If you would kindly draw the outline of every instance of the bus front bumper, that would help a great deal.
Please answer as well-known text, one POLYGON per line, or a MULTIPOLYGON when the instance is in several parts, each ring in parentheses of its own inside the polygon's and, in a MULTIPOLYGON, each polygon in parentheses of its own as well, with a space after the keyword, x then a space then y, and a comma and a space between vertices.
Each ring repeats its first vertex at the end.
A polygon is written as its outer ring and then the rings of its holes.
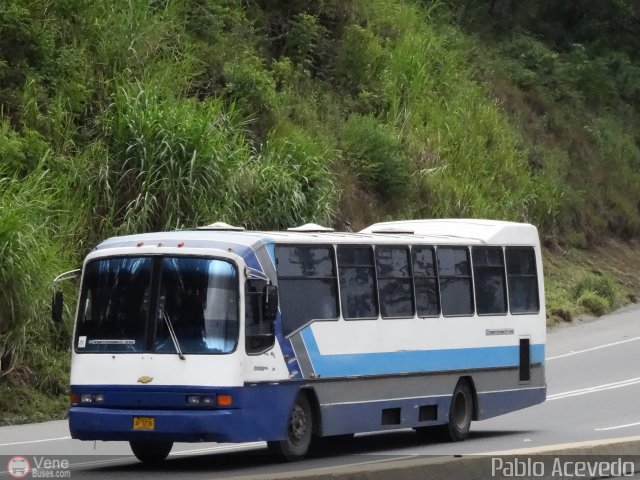
POLYGON ((72 438, 82 440, 119 440, 123 441, 138 440, 145 440, 193 442, 213 441, 218 442, 237 442, 262 440, 259 430, 248 425, 241 409, 191 410, 176 410, 118 409, 74 406, 69 409, 69 426, 72 438), (134 418, 152 419, 153 429, 147 420, 146 429, 135 429, 134 418))

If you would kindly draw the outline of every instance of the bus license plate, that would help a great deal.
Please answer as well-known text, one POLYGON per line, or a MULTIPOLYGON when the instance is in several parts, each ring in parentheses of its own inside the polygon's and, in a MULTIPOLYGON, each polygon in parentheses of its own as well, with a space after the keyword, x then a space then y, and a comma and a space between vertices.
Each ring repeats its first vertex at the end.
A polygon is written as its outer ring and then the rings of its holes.
POLYGON ((155 421, 154 417, 133 417, 133 430, 155 430, 155 421))

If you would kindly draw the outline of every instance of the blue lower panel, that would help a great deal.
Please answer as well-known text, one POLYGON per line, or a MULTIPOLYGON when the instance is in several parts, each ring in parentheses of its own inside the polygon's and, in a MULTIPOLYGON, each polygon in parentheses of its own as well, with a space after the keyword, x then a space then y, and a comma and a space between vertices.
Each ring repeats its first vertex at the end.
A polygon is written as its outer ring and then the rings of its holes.
POLYGON ((448 422, 447 414, 451 399, 450 395, 441 397, 428 397, 417 399, 404 399, 345 404, 326 405, 321 408, 323 419, 323 435, 339 435, 349 433, 366 432, 436 425, 448 422), (420 422, 419 417, 419 410, 421 406, 436 406, 437 416, 436 420, 420 422), (400 409, 399 423, 383 424, 383 413, 384 409, 400 409))
MULTIPOLYGON (((347 433, 427 426, 447 423, 450 408, 451 396, 439 396, 407 399, 384 400, 354 403, 330 404, 321 406, 323 425, 323 435, 338 435, 347 433), (437 406, 437 416, 435 420, 421 422, 419 418, 419 411, 422 406, 437 406), (398 423, 387 425, 383 424, 383 413, 384 409, 400 409, 398 423)), ((540 387, 482 393, 478 393, 478 420, 482 420, 521 409, 544 402, 546 395, 546 387, 540 387)))
MULTIPOLYGON (((224 390, 234 394, 234 408, 189 409, 179 403, 170 409, 157 407, 177 399, 183 401, 185 391, 194 392, 192 387, 174 387, 167 393, 167 388, 121 387, 95 386, 72 387, 73 391, 98 391, 105 396, 105 402, 113 401, 114 405, 105 407, 85 406, 72 406, 68 415, 72 438, 84 440, 164 440, 190 442, 206 441, 233 442, 285 439, 287 419, 300 385, 294 382, 277 385, 260 385, 224 390), (155 431, 138 431, 133 429, 133 417, 154 417, 155 431), (143 398, 148 406, 142 408, 126 407, 122 404, 143 398)), ((450 395, 416 398, 404 398, 328 404, 321 405, 323 434, 328 435, 433 425, 448 422, 450 395), (437 419, 420 422, 419 417, 420 406, 437 406, 437 419), (397 421, 387 425, 382 424, 384 409, 400 409, 397 421)), ((534 388, 523 387, 518 389, 478 393, 478 419, 482 420, 540 403, 546 399, 546 387, 534 388)))
MULTIPOLYGON (((233 393, 233 408, 185 408, 185 393, 194 393, 194 387, 170 387, 154 388, 95 385, 91 386, 72 386, 72 391, 87 392, 98 392, 105 397, 105 406, 72 406, 69 411, 69 425, 72 438, 84 440, 165 440, 189 442, 207 441, 226 442, 237 442, 267 440, 279 440, 285 438, 287 419, 299 388, 295 382, 277 385, 260 385, 222 390, 226 393, 233 393), (156 428, 152 431, 133 430, 133 417, 153 417, 156 428), (130 404, 125 407, 125 398, 130 404), (140 399, 140 404, 135 403, 135 399, 140 399)), ((198 387, 200 392, 221 390, 198 387)))
POLYGON ((494 392, 478 392, 478 420, 483 420, 521 409, 541 403, 546 400, 546 387, 526 388, 494 392))

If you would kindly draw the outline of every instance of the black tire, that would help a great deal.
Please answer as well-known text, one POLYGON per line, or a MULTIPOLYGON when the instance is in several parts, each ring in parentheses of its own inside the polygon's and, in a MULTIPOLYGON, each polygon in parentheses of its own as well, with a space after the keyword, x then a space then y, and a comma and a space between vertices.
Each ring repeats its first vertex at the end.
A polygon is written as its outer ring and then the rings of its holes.
POLYGON ((448 418, 448 423, 439 427, 439 432, 444 440, 455 442, 465 440, 468 435, 473 415, 473 395, 469 383, 465 380, 460 380, 454 390, 451 401, 448 418))
POLYGON ((287 426, 287 436, 284 440, 268 442, 268 446, 272 453, 289 461, 296 461, 302 459, 307 453, 311 443, 313 431, 313 413, 309 401, 305 395, 301 394, 297 398, 288 417, 287 426))
POLYGON ((166 459, 172 448, 174 442, 166 441, 130 441, 130 446, 132 451, 138 460, 150 464, 160 463, 166 459))

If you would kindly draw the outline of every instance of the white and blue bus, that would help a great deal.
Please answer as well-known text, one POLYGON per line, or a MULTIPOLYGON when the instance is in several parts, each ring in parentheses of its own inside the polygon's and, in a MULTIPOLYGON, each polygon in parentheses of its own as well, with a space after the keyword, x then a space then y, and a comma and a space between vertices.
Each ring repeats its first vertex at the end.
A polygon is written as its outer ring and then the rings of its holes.
POLYGON ((313 438, 350 435, 354 433, 409 428, 438 430, 454 442, 466 438, 472 420, 482 420, 543 402, 547 398, 544 368, 545 306, 540 244, 536 228, 528 224, 481 220, 418 220, 375 224, 358 233, 337 232, 311 224, 284 232, 255 232, 218 223, 198 230, 142 234, 108 239, 94 248, 84 260, 73 344, 69 422, 72 438, 84 440, 129 441, 135 456, 144 461, 160 461, 168 455, 174 442, 230 442, 267 441, 271 448, 288 459, 304 457, 313 438))

